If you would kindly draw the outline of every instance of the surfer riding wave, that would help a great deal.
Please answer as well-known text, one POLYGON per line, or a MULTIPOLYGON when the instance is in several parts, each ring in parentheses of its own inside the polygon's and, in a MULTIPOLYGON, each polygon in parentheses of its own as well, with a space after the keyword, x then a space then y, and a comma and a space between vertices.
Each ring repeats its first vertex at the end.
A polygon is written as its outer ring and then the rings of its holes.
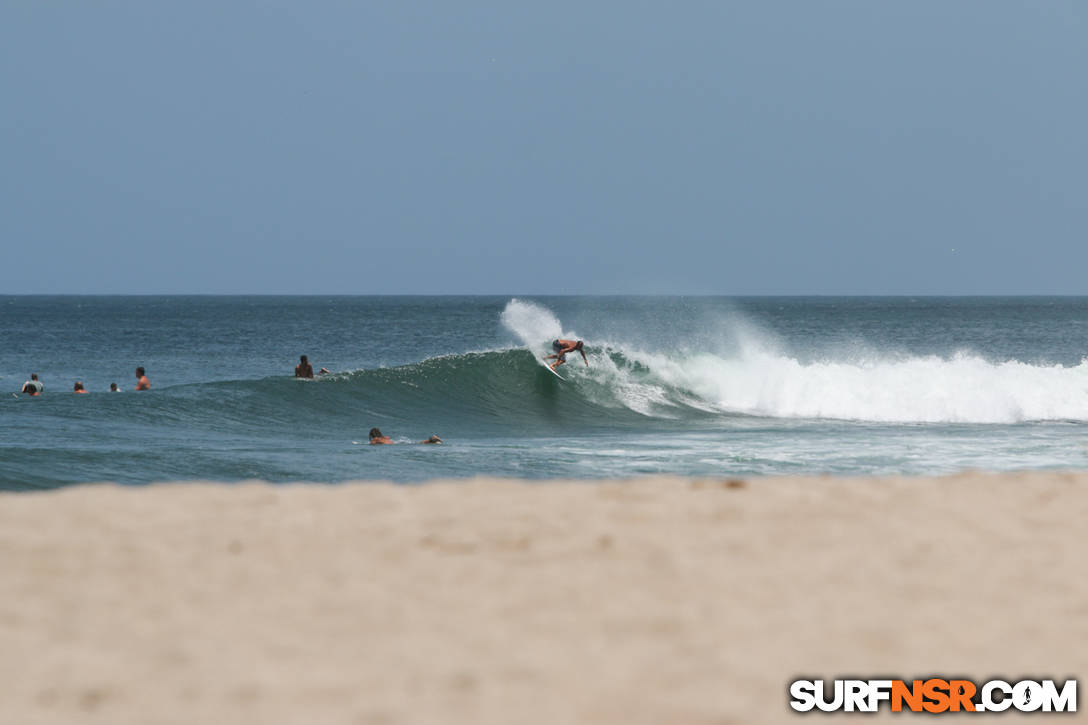
POLYGON ((566 362, 566 355, 577 350, 581 355, 586 366, 588 367, 588 361, 584 352, 584 343, 580 340, 566 340, 556 338, 551 345, 555 353, 547 356, 543 359, 553 359, 557 360, 549 366, 554 370, 566 362))

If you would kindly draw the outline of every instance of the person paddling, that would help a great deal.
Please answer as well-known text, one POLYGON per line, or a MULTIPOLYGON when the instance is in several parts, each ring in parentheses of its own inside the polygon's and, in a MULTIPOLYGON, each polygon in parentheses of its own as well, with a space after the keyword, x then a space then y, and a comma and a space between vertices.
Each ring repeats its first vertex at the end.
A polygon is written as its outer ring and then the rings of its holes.
MULTIPOLYGON (((386 436, 376 427, 369 430, 369 445, 388 445, 396 443, 390 437, 386 436)), ((439 444, 443 443, 442 439, 437 435, 433 435, 425 440, 419 441, 420 444, 439 444)))

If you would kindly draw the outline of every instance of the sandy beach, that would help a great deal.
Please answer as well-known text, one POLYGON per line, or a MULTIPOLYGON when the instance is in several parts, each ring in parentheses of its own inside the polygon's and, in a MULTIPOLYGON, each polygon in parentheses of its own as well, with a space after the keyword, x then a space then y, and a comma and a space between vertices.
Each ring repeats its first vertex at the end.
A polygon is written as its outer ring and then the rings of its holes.
POLYGON ((799 677, 861 676, 1078 677, 1088 670, 1088 584, 1081 578, 1088 541, 1088 474, 1036 473, 931 478, 645 479, 612 482, 471 480, 408 486, 387 484, 295 485, 185 483, 137 487, 83 485, 50 492, 0 494, 0 711, 9 723, 772 723, 799 719, 788 707, 788 682, 799 677))

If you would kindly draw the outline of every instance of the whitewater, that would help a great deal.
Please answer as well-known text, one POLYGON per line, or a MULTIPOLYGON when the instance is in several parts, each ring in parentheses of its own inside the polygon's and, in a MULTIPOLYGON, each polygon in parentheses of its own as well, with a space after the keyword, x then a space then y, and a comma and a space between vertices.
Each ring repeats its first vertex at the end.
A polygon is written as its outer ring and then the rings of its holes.
MULTIPOLYGON (((602 339, 590 342, 591 373, 572 366, 584 380, 612 395, 616 403, 645 414, 668 413, 668 408, 688 406, 702 410, 775 418, 807 418, 889 423, 1013 423, 1029 421, 1088 421, 1088 360, 1070 367, 1059 364, 1035 365, 1013 360, 994 362, 968 352, 957 352, 945 358, 937 355, 824 359, 807 362, 775 351, 782 343, 759 336, 740 321, 734 337, 740 341, 734 353, 726 356, 698 350, 648 351, 619 340, 602 339)), ((544 349, 555 337, 578 338, 576 330, 564 330, 558 317, 542 306, 513 298, 502 312, 502 322, 528 350, 544 349)))
POLYGON ((180 479, 303 481, 370 479, 409 481, 488 474, 534 478, 627 476, 648 473, 711 475, 942 473, 966 469, 1073 469, 1088 466, 1088 300, 1082 298, 785 298, 505 297, 0 297, 0 329, 12 343, 0 350, 0 487, 27 489, 103 480, 135 484, 180 479), (584 339, 588 365, 572 355, 556 380, 541 365, 555 338, 584 339), (334 373, 309 382, 290 375, 300 353, 334 373), (378 451, 364 444, 373 426, 402 444, 378 451), (32 399, 18 392, 33 371, 45 382, 46 394, 32 399), (134 366, 145 366, 153 385, 150 393, 132 393, 134 366), (442 447, 412 445, 433 433, 447 441, 442 447), (75 380, 85 383, 90 395, 72 395, 75 380), (119 382, 125 394, 107 394, 110 382, 119 382))

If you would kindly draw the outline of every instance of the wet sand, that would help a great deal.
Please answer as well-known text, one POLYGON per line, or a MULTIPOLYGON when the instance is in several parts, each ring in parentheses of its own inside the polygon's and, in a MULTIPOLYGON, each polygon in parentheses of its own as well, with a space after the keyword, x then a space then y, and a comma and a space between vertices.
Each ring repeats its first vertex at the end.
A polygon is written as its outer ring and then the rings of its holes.
POLYGON ((788 706, 787 683, 798 677, 858 676, 1075 677, 1088 673, 1088 584, 1082 578, 1088 544, 1088 474, 1027 473, 884 479, 782 478, 739 481, 656 477, 614 482, 459 481, 410 486, 380 484, 294 485, 186 483, 136 487, 89 485, 42 493, 0 493, 0 709, 5 723, 41 723, 768 723, 797 720, 788 706))

